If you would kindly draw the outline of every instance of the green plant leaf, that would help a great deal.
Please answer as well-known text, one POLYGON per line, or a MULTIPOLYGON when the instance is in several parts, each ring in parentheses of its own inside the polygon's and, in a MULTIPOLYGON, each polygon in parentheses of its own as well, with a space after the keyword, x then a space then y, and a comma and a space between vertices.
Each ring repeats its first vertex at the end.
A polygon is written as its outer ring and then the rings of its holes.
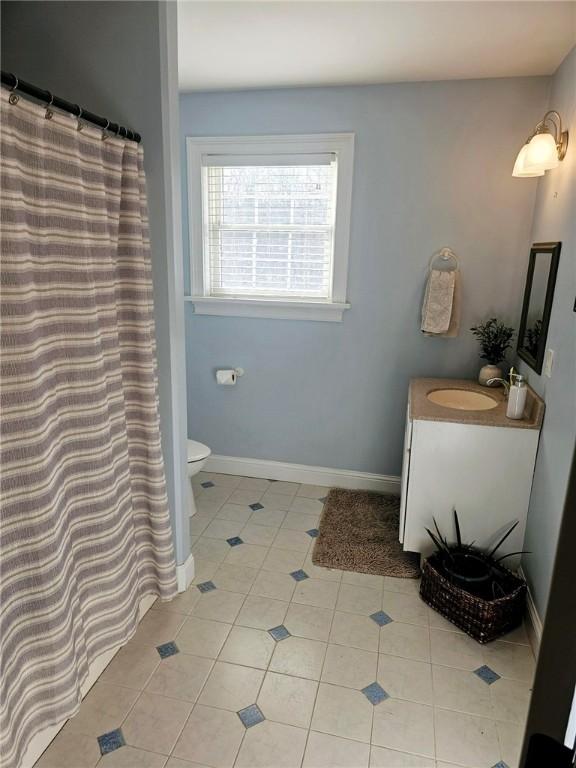
POLYGON ((435 545, 438 551, 442 552, 446 552, 446 548, 443 542, 439 541, 437 537, 435 535, 430 529, 426 527, 425 529, 435 545))
POLYGON ((506 593, 501 585, 498 581, 494 580, 492 583, 492 590, 493 598, 496 599, 507 596, 506 595, 506 593), (497 595, 497 590, 501 594, 497 595))
POLYGON ((439 527, 436 520, 434 516, 433 515, 433 520, 436 531, 438 535, 438 536, 443 543, 447 550, 449 547, 448 540, 444 537, 443 537, 439 529, 439 527))
POLYGON ((489 552, 488 557, 494 558, 496 552, 508 537, 512 533, 519 523, 519 520, 516 520, 509 529, 499 541, 493 549, 489 552))
POLYGON ((512 552, 495 559, 495 563, 499 563, 506 558, 516 555, 531 554, 532 554, 532 552, 527 550, 523 550, 523 551, 512 552))
POLYGON ((454 508, 453 512, 454 516, 454 521, 457 541, 458 547, 462 547, 461 531, 460 528, 459 521, 456 509, 454 508))

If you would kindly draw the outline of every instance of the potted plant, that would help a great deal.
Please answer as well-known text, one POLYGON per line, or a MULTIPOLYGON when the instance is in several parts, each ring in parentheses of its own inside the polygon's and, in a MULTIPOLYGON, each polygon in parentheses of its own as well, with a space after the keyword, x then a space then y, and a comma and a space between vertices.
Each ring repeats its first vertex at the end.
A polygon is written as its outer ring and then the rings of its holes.
POLYGON ((510 631, 521 623, 525 609, 526 587, 525 582, 506 568, 502 562, 507 558, 524 552, 514 552, 501 556, 497 556, 498 551, 517 525, 518 521, 511 524, 494 546, 485 551, 462 540, 457 512, 454 510, 456 541, 452 544, 442 535, 434 518, 435 531, 426 529, 436 548, 435 552, 424 562, 420 594, 428 604, 457 626, 482 643, 492 640, 510 631))
POLYGON ((514 329, 505 325, 496 318, 491 318, 470 329, 473 334, 480 344, 480 357, 488 362, 479 371, 478 382, 484 386, 499 386, 499 382, 487 383, 490 379, 502 379, 503 374, 499 364, 504 360, 507 350, 511 347, 511 343, 514 333, 514 329))

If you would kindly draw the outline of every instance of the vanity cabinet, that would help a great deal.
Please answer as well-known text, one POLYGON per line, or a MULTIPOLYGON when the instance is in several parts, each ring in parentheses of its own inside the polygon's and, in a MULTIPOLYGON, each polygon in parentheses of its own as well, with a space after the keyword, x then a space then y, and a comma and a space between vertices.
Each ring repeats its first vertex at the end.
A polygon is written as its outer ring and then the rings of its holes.
MULTIPOLYGON (((454 540, 453 508, 457 510, 464 542, 475 542, 480 546, 488 545, 500 529, 518 519, 519 524, 500 550, 500 554, 518 551, 522 548, 544 404, 532 391, 524 420, 516 422, 506 420, 504 391, 490 392, 499 405, 489 412, 456 411, 430 403, 425 396, 431 391, 445 387, 482 389, 471 382, 450 380, 418 379, 411 382, 406 424, 401 491, 400 536, 404 549, 429 555, 435 549, 425 529, 433 527, 433 516, 441 531, 450 541, 454 540)), ((514 566, 520 558, 510 558, 506 565, 514 566)))

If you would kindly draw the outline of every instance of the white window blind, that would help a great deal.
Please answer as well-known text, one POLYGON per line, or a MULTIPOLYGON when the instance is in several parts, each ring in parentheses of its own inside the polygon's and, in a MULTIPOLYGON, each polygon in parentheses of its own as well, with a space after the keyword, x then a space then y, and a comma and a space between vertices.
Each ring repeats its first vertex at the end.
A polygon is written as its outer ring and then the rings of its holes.
POLYGON ((311 155, 204 155, 202 179, 205 295, 227 297, 269 297, 321 300, 332 300, 337 163, 335 153, 311 155))

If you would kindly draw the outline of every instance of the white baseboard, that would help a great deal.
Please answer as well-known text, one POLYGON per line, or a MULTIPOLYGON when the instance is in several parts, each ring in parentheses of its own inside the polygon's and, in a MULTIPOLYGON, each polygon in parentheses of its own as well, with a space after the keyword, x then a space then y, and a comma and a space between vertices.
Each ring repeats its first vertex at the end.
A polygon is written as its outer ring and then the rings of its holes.
MULTIPOLYGON (((28 745, 19 768, 32 768, 42 754, 64 726, 69 719, 65 719, 59 723, 49 727, 36 734, 28 745)), ((98 656, 90 665, 88 675, 81 687, 81 695, 83 700, 97 680, 122 646, 118 646, 98 656)), ((156 601, 156 595, 148 595, 141 600, 139 608, 139 622, 156 601)))
MULTIPOLYGON (((542 621, 538 613, 530 588, 528 586, 527 593, 527 612, 528 614, 527 631, 531 646, 535 656, 537 657, 539 650, 542 634, 542 621)), ((518 573, 522 579, 527 580, 521 566, 518 569, 518 573)))
POLYGON ((205 471, 210 472, 287 481, 320 486, 368 490, 394 494, 400 494, 400 477, 375 474, 371 473, 289 463, 276 461, 216 455, 211 455, 206 462, 205 471))
POLYGON ((194 557, 191 553, 184 563, 176 566, 177 588, 178 592, 184 592, 190 585, 194 579, 195 571, 194 557))

